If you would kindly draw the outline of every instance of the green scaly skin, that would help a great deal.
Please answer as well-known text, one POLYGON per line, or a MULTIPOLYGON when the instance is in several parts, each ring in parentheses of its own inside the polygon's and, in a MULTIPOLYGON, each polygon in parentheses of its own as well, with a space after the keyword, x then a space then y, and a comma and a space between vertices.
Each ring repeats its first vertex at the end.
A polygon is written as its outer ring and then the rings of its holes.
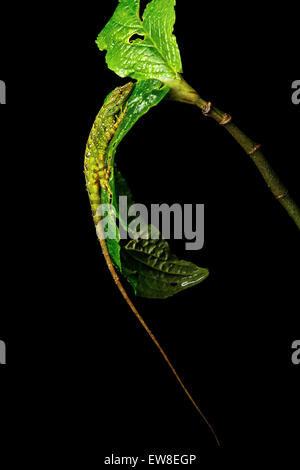
POLYGON ((96 118, 89 136, 86 148, 84 162, 84 170, 87 188, 92 210, 94 220, 96 227, 100 220, 100 216, 96 215, 98 207, 101 203, 101 188, 110 192, 109 182, 110 172, 111 169, 108 164, 105 169, 105 154, 110 141, 125 115, 126 109, 122 110, 134 86, 132 82, 127 83, 129 84, 114 89, 105 102, 99 112, 96 118), (117 116, 121 111, 121 115, 117 116))

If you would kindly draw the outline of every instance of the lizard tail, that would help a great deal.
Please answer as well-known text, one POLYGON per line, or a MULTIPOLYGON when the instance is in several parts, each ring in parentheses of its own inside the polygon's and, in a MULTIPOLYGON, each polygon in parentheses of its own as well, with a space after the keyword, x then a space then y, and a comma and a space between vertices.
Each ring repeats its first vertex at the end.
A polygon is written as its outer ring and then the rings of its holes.
POLYGON ((112 263, 108 250, 104 236, 103 230, 101 222, 98 226, 100 233, 98 233, 99 239, 104 257, 106 261, 109 270, 117 286, 123 297, 127 303, 138 320, 144 328, 158 349, 168 365, 175 377, 187 396, 211 431, 219 447, 220 447, 220 442, 214 429, 196 403, 189 392, 176 371, 165 352, 142 317, 139 313, 130 299, 127 294, 124 288, 112 263))

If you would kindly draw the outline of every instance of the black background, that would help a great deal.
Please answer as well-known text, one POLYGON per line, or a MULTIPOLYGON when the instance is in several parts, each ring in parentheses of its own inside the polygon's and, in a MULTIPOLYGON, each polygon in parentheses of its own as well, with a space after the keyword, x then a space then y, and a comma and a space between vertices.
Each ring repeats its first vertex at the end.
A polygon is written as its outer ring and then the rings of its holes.
MULTIPOLYGON (((65 14, 59 9, 40 12, 35 21, 28 10, 18 35, 11 30, 0 41, 4 46, 0 79, 7 83, 7 106, 1 106, 1 149, 3 168, 3 236, 13 242, 13 249, 3 248, 4 286, 0 336, 7 344, 7 367, 1 367, 1 383, 7 416, 6 438, 13 439, 16 433, 23 439, 28 433, 28 423, 34 423, 34 436, 47 446, 49 459, 72 435, 79 444, 70 446, 70 455, 83 454, 86 459, 101 461, 109 454, 146 456, 147 452, 196 453, 201 464, 207 456, 239 462, 238 450, 249 460, 271 463, 281 456, 292 459, 299 440, 299 369, 291 363, 291 343, 298 338, 299 241, 297 228, 268 190, 252 162, 226 132, 191 106, 165 101, 142 118, 118 148, 117 162, 133 191, 135 200, 144 203, 205 203, 205 246, 200 252, 185 252, 184 241, 170 242, 175 253, 211 270, 210 277, 202 284, 165 301, 133 299, 220 438, 222 449, 218 450, 210 432, 183 393, 155 347, 124 302, 105 267, 92 222, 83 176, 83 156, 88 133, 105 96, 117 85, 126 82, 107 69, 103 53, 96 48, 95 39, 112 14, 114 5, 104 5, 75 5, 65 14), (42 436, 54 425, 51 444, 42 436)), ((253 139, 262 144, 266 156, 299 201, 299 108, 291 103, 291 85, 297 74, 292 12, 273 12, 272 21, 252 5, 236 10, 202 7, 192 13, 185 2, 178 0, 176 30, 186 80, 207 100, 233 115, 235 122, 253 139), (290 34, 279 29, 287 16, 290 34)))

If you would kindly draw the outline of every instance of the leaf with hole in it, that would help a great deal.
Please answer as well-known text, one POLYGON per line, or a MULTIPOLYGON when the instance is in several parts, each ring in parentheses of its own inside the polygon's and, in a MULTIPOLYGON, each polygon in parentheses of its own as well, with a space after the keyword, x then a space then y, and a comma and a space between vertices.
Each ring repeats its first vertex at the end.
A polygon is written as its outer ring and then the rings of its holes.
POLYGON ((179 78, 178 74, 182 72, 182 67, 179 49, 173 31, 175 20, 175 8, 176 0, 153 0, 148 3, 144 11, 142 19, 140 17, 140 0, 120 0, 112 17, 100 33, 96 42, 100 50, 107 50, 106 59, 109 68, 122 77, 129 76, 138 80, 153 78, 165 82, 179 78))

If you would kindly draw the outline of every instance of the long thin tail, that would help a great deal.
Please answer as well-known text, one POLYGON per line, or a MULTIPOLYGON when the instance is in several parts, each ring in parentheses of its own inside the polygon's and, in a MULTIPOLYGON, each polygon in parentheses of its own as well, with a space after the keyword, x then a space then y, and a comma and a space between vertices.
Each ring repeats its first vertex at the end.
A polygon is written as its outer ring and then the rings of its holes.
POLYGON ((99 239, 101 246, 107 265, 112 276, 116 284, 122 295, 134 314, 151 338, 159 350, 168 365, 179 383, 187 396, 190 400, 207 425, 211 431, 219 447, 220 447, 220 443, 215 431, 203 413, 198 406, 185 386, 176 371, 172 364, 168 358, 165 352, 155 337, 146 323, 137 310, 128 296, 124 288, 112 263, 107 247, 103 234, 102 224, 100 223, 98 226, 98 231, 100 228, 100 233, 98 232, 99 239))

